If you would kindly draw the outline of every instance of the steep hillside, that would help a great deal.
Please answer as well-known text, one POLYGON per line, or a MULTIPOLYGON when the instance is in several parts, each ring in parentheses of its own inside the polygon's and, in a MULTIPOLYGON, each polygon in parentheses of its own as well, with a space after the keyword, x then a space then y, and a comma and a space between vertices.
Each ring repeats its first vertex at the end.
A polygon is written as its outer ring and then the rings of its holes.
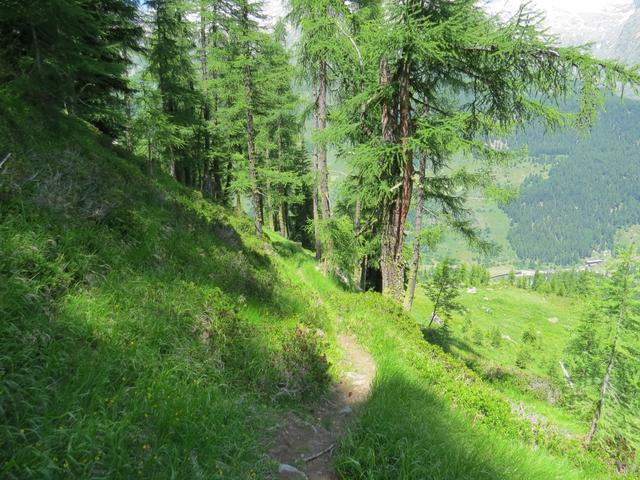
POLYGON ((266 454, 269 434, 281 406, 302 404, 326 390, 330 380, 325 356, 331 352, 314 333, 299 333, 331 328, 323 308, 311 293, 301 297, 281 271, 272 247, 251 235, 251 223, 203 200, 164 175, 151 179, 142 173, 143 163, 103 144, 88 126, 61 116, 42 120, 13 111, 2 119, 2 151, 13 153, 0 175, 0 305, 2 353, 0 359, 0 469, 2 478, 165 478, 262 478, 274 468, 266 454))
POLYGON ((319 272, 310 253, 270 232, 264 241, 253 236, 250 221, 211 204, 167 177, 143 175, 144 164, 103 140, 88 125, 61 115, 31 117, 14 105, 0 120, 1 153, 12 152, 0 175, 0 330, 0 467, 3 478, 271 478, 278 468, 268 454, 282 418, 292 412, 304 417, 340 375, 337 333, 350 333, 374 358, 378 369, 371 397, 356 411, 354 422, 339 443, 333 459, 340 478, 528 479, 606 478, 608 468, 581 449, 579 440, 556 435, 552 430, 532 429, 529 421, 514 415, 508 402, 465 365, 424 341, 420 328, 393 303, 377 294, 351 293, 319 272))

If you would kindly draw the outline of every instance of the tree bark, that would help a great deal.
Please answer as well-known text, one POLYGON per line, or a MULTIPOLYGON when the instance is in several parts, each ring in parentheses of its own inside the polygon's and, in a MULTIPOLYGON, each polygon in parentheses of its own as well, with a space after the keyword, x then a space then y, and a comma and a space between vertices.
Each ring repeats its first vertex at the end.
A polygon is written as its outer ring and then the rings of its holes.
POLYGON ((211 118, 211 112, 208 95, 209 88, 208 87, 209 74, 207 48, 208 48, 208 43, 205 5, 201 3, 200 14, 200 50, 201 78, 205 100, 203 103, 202 114, 205 125, 203 139, 203 168, 204 178, 202 190, 212 198, 215 198, 212 176, 212 170, 209 159, 210 143, 210 136, 209 125, 211 118))
MULTIPOLYGON (((399 186, 395 191, 393 200, 386 205, 383 210, 381 241, 381 266, 383 294, 390 296, 401 302, 404 291, 404 277, 405 267, 402 255, 404 240, 404 231, 411 201, 413 165, 413 155, 409 141, 411 134, 411 115, 409 73, 409 63, 405 60, 400 67, 399 74, 399 87, 398 104, 400 120, 400 130, 401 160, 398 165, 392 165, 392 177, 401 176, 402 180, 399 186)), ((397 139, 395 134, 393 109, 387 97, 382 103, 382 135, 384 143, 397 143, 397 139)), ((385 59, 380 62, 379 79, 380 86, 384 88, 390 84, 390 77, 385 59)), ((387 159, 395 163, 396 159, 387 159)))
POLYGON ((238 215, 242 215, 243 213, 242 207, 241 198, 239 193, 236 193, 236 204, 235 208, 237 216, 238 215))
MULTIPOLYGON (((628 304, 627 303, 629 292, 629 284, 628 279, 625 279, 621 301, 619 308, 618 314, 614 328, 613 339, 607 363, 607 368, 601 384, 599 398, 594 413, 590 429, 585 439, 585 447, 590 446, 597 431, 606 399, 610 384, 617 352, 617 347, 621 330, 626 317, 628 304)), ((626 264, 626 275, 630 275, 630 267, 626 264)))
MULTIPOLYGON (((262 208, 258 188, 257 172, 255 148, 255 137, 253 113, 253 91, 252 70, 248 62, 244 69, 244 86, 247 105, 245 114, 246 118, 247 154, 249 166, 249 176, 251 192, 251 201, 254 212, 254 224, 256 233, 258 237, 262 237, 263 233, 263 227, 262 208)), ((245 4, 243 13, 244 33, 248 36, 248 10, 245 4)), ((245 53, 247 56, 247 63, 251 57, 248 41, 247 41, 245 53)))
MULTIPOLYGON (((319 183, 318 181, 320 208, 321 216, 323 220, 329 219, 331 215, 330 209, 329 186, 329 179, 327 159, 327 149, 325 141, 320 141, 318 147, 318 167, 319 183)), ((327 65, 325 61, 321 60, 318 66, 318 92, 316 109, 317 113, 317 130, 322 133, 326 129, 327 121, 327 81, 326 77, 327 69, 327 65)))
POLYGON ((414 242, 409 274, 408 285, 404 306, 405 311, 410 312, 412 308, 419 269, 421 248, 420 235, 422 227, 422 220, 424 204, 424 189, 426 169, 426 157, 423 153, 420 158, 419 174, 416 198, 416 217, 414 227, 414 242))
POLYGON ((150 137, 147 137, 147 150, 149 169, 149 175, 153 175, 153 167, 152 150, 152 146, 150 137))
MULTIPOLYGON (((257 236, 262 237, 262 212, 258 189, 255 148, 255 135, 253 121, 253 108, 248 104, 246 112, 247 153, 249 165, 249 176, 251 188, 251 201, 254 212, 254 223, 257 236)), ((248 99, 252 98, 252 88, 249 68, 248 67, 245 76, 245 91, 248 99)))
MULTIPOLYGON (((270 230, 275 230, 274 225, 274 215, 272 198, 271 193, 271 182, 268 176, 266 180, 265 203, 266 215, 267 221, 267 225, 270 230)), ((270 168, 270 152, 268 148, 266 148, 264 153, 265 157, 266 168, 270 168)))
POLYGON ((366 291, 367 276, 368 264, 368 257, 369 256, 365 255, 361 263, 360 289, 363 291, 366 291))
MULTIPOLYGON (((319 151, 317 143, 314 143, 312 157, 312 171, 314 179, 312 189, 313 216, 315 248, 315 257, 318 262, 322 257, 322 247, 320 239, 320 234, 319 225, 320 217, 318 201, 318 190, 319 178, 318 165, 319 151)), ((318 128, 318 118, 316 114, 314 114, 314 130, 318 128)), ((314 94, 314 96, 317 96, 317 84, 314 94)))
MULTIPOLYGON (((359 235, 361 219, 361 199, 359 195, 357 195, 356 198, 354 218, 354 229, 356 236, 356 240, 359 235)), ((354 277, 358 283, 357 284, 360 289, 362 274, 362 257, 355 268, 354 277)))
POLYGON ((282 202, 279 207, 279 213, 278 217, 279 225, 279 229, 282 236, 288 239, 287 218, 287 208, 285 202, 282 202))
POLYGON ((436 300, 434 303, 432 314, 427 328, 430 328, 434 321, 437 315, 437 311, 439 307, 441 297, 444 290, 445 286, 446 285, 442 284, 438 293, 438 297, 437 295, 436 300))
POLYGON ((608 391, 613 370, 614 362, 616 351, 616 343, 614 340, 610 353, 606 371, 601 384, 599 398, 594 413, 590 429, 585 439, 585 445, 588 447, 592 442, 598 428, 604 405, 606 396, 608 391))
POLYGON ((42 60, 40 47, 38 38, 35 27, 32 22, 30 25, 35 56, 35 62, 37 71, 39 76, 42 77, 43 73, 42 68, 42 60))

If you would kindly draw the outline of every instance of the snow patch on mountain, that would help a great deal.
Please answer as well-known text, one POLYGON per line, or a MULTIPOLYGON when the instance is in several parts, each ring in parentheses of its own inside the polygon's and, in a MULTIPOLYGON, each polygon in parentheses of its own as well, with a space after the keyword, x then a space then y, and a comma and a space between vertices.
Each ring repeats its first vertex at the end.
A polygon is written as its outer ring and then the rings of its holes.
MULTIPOLYGON (((625 60, 632 60, 638 55, 635 50, 630 48, 629 42, 637 40, 640 35, 640 0, 533 0, 530 5, 545 14, 545 23, 551 33, 557 34, 563 44, 575 46, 588 44, 592 46, 593 53, 600 56, 625 60)), ((489 0, 486 7, 492 12, 504 17, 509 16, 516 12, 522 2, 518 0, 489 0)))

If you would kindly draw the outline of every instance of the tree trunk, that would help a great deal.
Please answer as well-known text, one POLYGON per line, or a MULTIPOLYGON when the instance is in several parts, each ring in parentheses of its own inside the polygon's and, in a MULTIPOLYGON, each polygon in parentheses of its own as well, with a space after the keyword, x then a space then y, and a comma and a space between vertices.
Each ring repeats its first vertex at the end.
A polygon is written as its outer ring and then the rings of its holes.
POLYGON ((411 260, 407 291, 404 306, 405 311, 410 312, 412 308, 420 263, 420 256, 421 248, 420 235, 422 227, 422 220, 424 204, 424 190, 426 167, 426 156, 423 154, 420 159, 418 184, 416 202, 416 217, 414 227, 414 239, 412 256, 411 260))
MULTIPOLYGON (((630 287, 628 279, 626 277, 623 289, 622 296, 614 329, 613 336, 613 340, 607 363, 607 368, 601 384, 599 398, 594 413, 590 429, 585 439, 585 446, 588 447, 592 442, 597 431, 609 388, 613 371, 619 337, 627 313, 629 290, 630 287)), ((630 275, 630 266, 626 263, 626 276, 630 275)))
POLYGON ((631 267, 629 263, 625 263, 624 282, 620 300, 620 304, 613 334, 613 342, 611 345, 611 349, 607 363, 607 369, 600 385, 600 393, 589 431, 585 440, 585 446, 590 446, 596 434, 608 392, 618 347, 618 340, 626 318, 629 298, 633 294, 630 290, 631 287, 629 277, 631 274, 631 267))
MULTIPOLYGON (((359 195, 357 195, 356 198, 354 218, 354 229, 356 236, 356 241, 360 233, 361 213, 361 199, 359 195)), ((354 277, 358 283, 357 282, 359 289, 361 284, 362 272, 362 259, 360 259, 354 273, 354 277)))
POLYGON ((236 207, 235 205, 236 214, 239 215, 243 214, 241 199, 240 194, 238 193, 236 193, 236 207))
MULTIPOLYGON (((258 189, 255 148, 255 135, 253 121, 253 109, 248 105, 246 112, 247 151, 249 166, 249 176, 251 188, 251 201, 254 212, 254 222, 256 233, 260 238, 262 235, 262 212, 258 189)), ((249 76, 245 77, 245 89, 248 98, 251 98, 252 92, 251 82, 249 76)))
MULTIPOLYGON (((318 144, 318 167, 319 183, 318 181, 319 192, 320 210, 322 219, 327 221, 330 217, 329 178, 327 160, 327 150, 326 143, 323 141, 318 144)), ((317 108, 317 130, 322 134, 326 128, 327 120, 327 86, 326 75, 327 67, 326 62, 323 60, 319 62, 318 77, 318 92, 316 110, 317 108)))
POLYGON ((445 286, 446 285, 442 284, 439 291, 435 301, 434 304, 431 317, 428 326, 428 328, 430 328, 434 321, 437 315, 437 311, 440 305, 440 300, 445 287, 445 286))
POLYGON ((30 26, 33 44, 36 68, 39 76, 42 77, 43 73, 42 68, 42 60, 40 47, 38 38, 35 27, 31 22, 30 26))
MULTIPOLYGON (((257 236, 261 238, 263 233, 262 225, 263 227, 262 208, 258 188, 255 147, 255 136, 253 116, 253 95, 252 72, 251 66, 247 64, 244 69, 244 83, 247 106, 245 114, 246 118, 247 152, 249 167, 249 177, 251 188, 251 201, 254 212, 254 223, 257 236)), ((246 5, 243 12, 243 19, 246 36, 248 33, 248 11, 246 5)), ((247 43, 245 53, 247 56, 247 63, 251 55, 249 47, 247 43)))
POLYGON ((366 291, 367 274, 368 266, 368 257, 369 256, 365 255, 361 263, 360 289, 363 291, 366 291))
MULTIPOLYGON (((400 117, 400 135, 402 150, 401 162, 392 168, 392 179, 399 175, 403 178, 398 188, 394 192, 395 198, 384 207, 383 212, 381 238, 381 255, 380 264, 382 276, 382 293, 402 301, 404 290, 404 274, 405 268, 402 254, 404 242, 404 231, 411 200, 413 167, 412 163, 413 157, 409 142, 411 134, 411 114, 409 76, 409 65, 406 60, 400 68, 398 104, 400 117)), ((397 139, 394 130, 394 111, 387 97, 382 103, 382 135, 384 143, 396 143, 397 139)), ((386 88, 391 81, 385 59, 380 62, 379 81, 381 87, 386 88)), ((387 159, 395 163, 396 159, 387 159)))
MULTIPOLYGON (((272 198, 271 193, 271 182, 268 176, 265 185, 266 189, 264 197, 265 197, 265 206, 267 222, 267 225, 270 230, 275 230, 274 225, 274 215, 272 198)), ((270 152, 268 148, 266 148, 264 153, 265 157, 266 168, 270 168, 270 152)))
POLYGON ((211 118, 211 113, 208 95, 208 84, 209 74, 207 50, 208 46, 206 12, 204 4, 202 4, 200 11, 200 50, 201 78, 205 100, 203 103, 202 114, 205 126, 203 138, 203 177, 204 175, 203 185, 201 189, 212 198, 215 198, 212 176, 212 170, 209 159, 210 143, 211 145, 210 136, 209 125, 211 118))
POLYGON ((616 343, 614 340, 610 353, 606 371, 601 384, 600 393, 598 401, 595 410, 590 429, 585 439, 585 445, 588 447, 592 442, 598 428, 610 382, 613 369, 616 350, 616 343))
POLYGON ((147 137, 147 150, 149 169, 149 173, 150 177, 154 173, 153 168, 152 147, 152 145, 150 137, 147 137))
POLYGON ((288 238, 286 205, 285 202, 282 202, 279 207, 279 213, 278 217, 279 225, 279 229, 282 236, 288 238))
MULTIPOLYGON (((223 168, 219 154, 214 154, 211 159, 209 176, 212 182, 212 193, 213 199, 219 203, 225 203, 227 199, 227 190, 224 185, 223 172, 223 168)), ((214 129, 217 127, 217 117, 219 100, 217 91, 214 87, 211 100, 210 111, 211 124, 214 129)), ((210 39, 211 47, 216 47, 215 41, 217 37, 218 25, 214 19, 211 23, 210 39)), ((207 77, 215 81, 219 78, 219 72, 212 68, 207 77)), ((220 6, 214 3, 211 7, 215 18, 220 14, 217 10, 220 6)))
MULTIPOLYGON (((322 247, 320 239, 319 223, 320 219, 318 200, 318 185, 319 181, 318 166, 318 160, 319 154, 318 145, 314 142, 312 157, 312 171, 314 180, 312 187, 313 218, 314 228, 315 250, 315 257, 318 262, 322 257, 322 247)), ((318 129, 318 120, 317 115, 314 114, 314 129, 318 129)), ((317 90, 313 94, 317 96, 317 90)))

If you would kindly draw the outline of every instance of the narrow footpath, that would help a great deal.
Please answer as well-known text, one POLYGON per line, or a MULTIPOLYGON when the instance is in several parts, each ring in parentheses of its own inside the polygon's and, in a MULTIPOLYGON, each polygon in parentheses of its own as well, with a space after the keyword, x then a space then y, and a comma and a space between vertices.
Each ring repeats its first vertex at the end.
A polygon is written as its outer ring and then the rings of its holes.
POLYGON ((344 353, 341 363, 341 369, 344 373, 339 382, 333 386, 333 392, 321 403, 308 420, 291 413, 284 417, 278 430, 275 442, 270 454, 279 464, 277 479, 336 480, 337 476, 333 467, 332 456, 340 436, 344 434, 359 404, 365 401, 369 395, 376 370, 375 363, 371 355, 363 349, 354 336, 348 335, 339 335, 338 340, 344 353))

